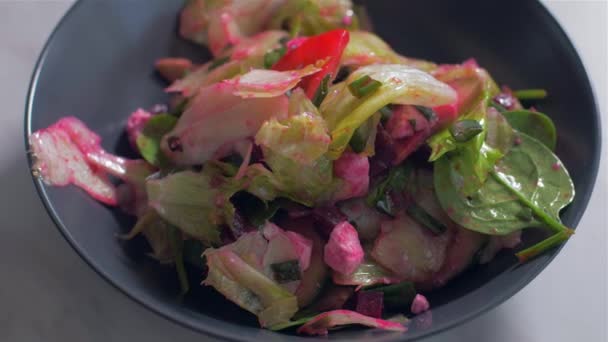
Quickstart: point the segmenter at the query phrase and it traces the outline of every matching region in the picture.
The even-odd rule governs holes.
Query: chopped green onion
[[[513,95],[520,100],[537,100],[546,98],[548,95],[547,91],[543,89],[524,89],[522,90],[515,91],[514,90]]]
[[[425,118],[429,122],[437,120],[437,115],[434,110],[428,107],[420,106],[415,106],[415,107]]]
[[[373,79],[369,76],[365,75],[349,84],[348,87],[352,95],[358,98],[362,98],[377,91],[382,85],[382,83],[378,81]]]
[[[407,207],[406,211],[410,217],[431,231],[435,234],[439,234],[443,233],[447,229],[445,225],[434,217],[427,213],[424,209],[414,202]]]
[[[209,66],[207,70],[207,71],[211,71],[225,64],[230,61],[230,57],[228,56],[224,56],[226,57],[221,57],[214,60]]]
[[[268,52],[264,55],[264,68],[269,69],[281,59],[285,54],[287,50],[285,46],[282,46],[276,49],[275,49]]]
[[[300,280],[301,276],[299,260],[289,260],[283,262],[272,264],[270,266],[274,274],[275,280],[280,284],[287,283],[293,281]]]
[[[366,129],[367,128],[362,125],[362,126],[358,127],[353,134],[349,143],[350,147],[352,148],[355,153],[361,153],[365,149],[367,142]]]
[[[468,119],[458,121],[451,126],[449,130],[454,139],[458,142],[466,142],[470,140],[482,132],[483,128],[480,123],[476,120]]]
[[[329,82],[331,78],[331,74],[327,74],[322,80],[322,81],[315,93],[313,98],[312,101],[315,106],[319,107],[327,95],[329,90]]]

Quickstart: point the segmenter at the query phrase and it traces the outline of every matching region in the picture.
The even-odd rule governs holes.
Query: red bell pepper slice
[[[331,79],[335,78],[343,52],[349,41],[349,31],[342,29],[336,29],[316,36],[312,36],[305,40],[297,47],[288,51],[273,67],[274,70],[281,71],[285,71],[299,69],[311,64],[315,64],[318,60],[326,60],[320,71],[303,79],[300,84],[309,98],[312,99],[325,76],[331,73]]]

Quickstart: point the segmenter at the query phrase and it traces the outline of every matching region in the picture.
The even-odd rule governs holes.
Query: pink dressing
[[[327,335],[329,327],[330,328],[343,325],[358,324],[370,327],[393,331],[404,332],[408,329],[400,323],[369,317],[350,310],[334,310],[317,315],[305,324],[298,328],[297,332],[312,335]]]
[[[364,258],[364,252],[358,237],[356,229],[349,222],[345,221],[335,226],[324,249],[324,260],[327,265],[337,272],[345,275],[352,274],[360,265]]]
[[[416,294],[416,295],[413,301],[410,309],[413,314],[419,314],[429,310],[430,306],[430,305],[426,297],[420,294]]]

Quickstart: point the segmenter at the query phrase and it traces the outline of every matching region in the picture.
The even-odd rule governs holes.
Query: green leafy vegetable
[[[255,136],[255,142],[276,154],[293,161],[305,165],[311,165],[327,152],[330,142],[330,137],[327,131],[325,122],[315,109],[315,112],[303,112],[280,121],[275,118],[265,122]]]
[[[451,103],[457,98],[453,89],[437,80],[425,72],[402,65],[386,65],[376,64],[359,68],[348,77],[346,81],[337,84],[331,87],[328,95],[320,106],[320,110],[328,125],[331,132],[332,140],[328,154],[330,158],[337,159],[348,145],[355,130],[381,109],[389,104],[409,104],[433,107],[439,105]],[[383,84],[376,91],[362,98],[354,97],[349,89],[348,85],[367,76]]]
[[[450,132],[455,141],[460,143],[469,141],[470,140],[479,134],[483,132],[483,128],[478,121],[469,119],[461,120],[454,123],[450,128]]]
[[[171,163],[161,150],[160,145],[163,136],[174,128],[178,120],[175,116],[166,114],[161,114],[151,117],[150,119],[146,124],[141,134],[137,139],[136,143],[142,157],[151,164],[160,167],[168,166]]]
[[[280,284],[296,281],[301,279],[301,274],[299,260],[290,260],[282,262],[276,263],[270,265],[274,275],[274,279]]]
[[[292,316],[297,312],[298,308],[296,297],[250,265],[234,252],[223,248],[218,250],[211,248],[206,250],[204,254],[207,260],[209,270],[207,278],[204,280],[204,284],[212,286],[230,300],[249,312],[257,315],[262,326],[267,327],[287,323]]]
[[[561,161],[542,143],[522,133],[518,133],[521,144],[514,146],[511,150],[497,165],[486,182],[476,193],[467,196],[454,184],[453,165],[448,157],[435,163],[435,182],[438,198],[443,208],[454,221],[466,228],[486,234],[497,235],[505,235],[517,230],[529,227],[547,227],[560,234],[568,234],[569,230],[560,223],[559,212],[572,201],[574,194],[573,183]],[[526,213],[531,210],[532,216]]]
[[[530,136],[532,136],[544,144],[554,152],[557,141],[556,129],[553,122],[549,117],[542,113],[524,110],[518,110],[516,111],[507,111],[502,113],[512,127],[517,130]]]
[[[147,190],[150,206],[156,210],[160,216],[187,234],[200,240],[207,244],[216,244],[220,242],[219,235],[219,226],[223,224],[230,224],[232,220],[230,216],[234,209],[229,199],[239,188],[239,184],[234,184],[223,172],[220,167],[208,163],[200,173],[189,171],[184,171],[171,174],[161,179],[152,179],[147,181]]]
[[[335,284],[344,285],[367,286],[371,286],[377,284],[385,284],[393,281],[397,278],[391,272],[367,256],[364,260],[353,273],[347,275],[337,272],[333,272],[333,280]]]
[[[520,100],[537,100],[546,98],[548,95],[547,91],[544,89],[525,89],[521,90],[513,91],[513,95]]]
[[[315,316],[313,315],[314,316],[309,316],[297,319],[297,320],[285,322],[286,323],[277,324],[269,327],[269,330],[276,331],[284,330],[286,329],[295,327],[300,326],[306,323],[311,320]]]

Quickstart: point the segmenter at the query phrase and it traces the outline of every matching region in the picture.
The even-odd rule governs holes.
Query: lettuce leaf
[[[313,165],[318,159],[326,153],[331,139],[327,131],[325,122],[316,109],[304,94],[299,87],[290,98],[290,112],[293,110],[298,112],[287,119],[280,121],[272,119],[264,123],[256,135],[255,139],[256,143],[281,156],[290,159],[307,166]],[[294,104],[297,100],[300,104]],[[298,106],[305,110],[299,110]]]
[[[427,61],[404,57],[398,54],[384,41],[379,37],[373,33],[365,31],[351,31],[349,42],[342,56],[341,64],[344,66],[359,67],[374,64],[398,64],[407,65],[425,71],[430,71],[436,68],[435,64]]]
[[[328,329],[338,326],[356,324],[363,325],[369,327],[402,332],[407,331],[406,327],[400,323],[374,318],[360,314],[356,312],[347,310],[335,310],[333,311],[325,312],[313,318],[298,329],[297,332],[312,335],[328,335]]]
[[[238,87],[234,83],[226,81],[203,88],[198,93],[192,100],[172,131],[165,135],[161,143],[161,147],[165,155],[176,165],[192,165],[201,164],[210,159],[223,157],[229,153],[235,142],[254,136],[265,121],[272,118],[282,119],[287,117],[288,99],[284,95],[268,98],[250,98],[244,99],[234,94]]]
[[[203,283],[214,288],[242,308],[258,316],[261,326],[265,327],[287,322],[298,311],[297,298],[272,280],[246,262],[236,253],[227,248],[217,249],[210,248],[203,253],[206,258],[209,271],[207,277]]]
[[[280,7],[270,23],[271,28],[279,29],[284,27],[286,23],[290,32],[295,35],[313,36],[337,28],[347,28],[356,26],[357,21],[354,14],[352,2],[349,0],[287,0]]]
[[[149,205],[156,210],[161,217],[177,227],[185,233],[209,245],[219,244],[220,240],[219,225],[232,223],[231,216],[234,212],[234,208],[228,199],[239,190],[239,186],[223,173],[220,167],[207,163],[201,172],[185,171],[172,174],[160,179],[149,179],[146,183]]]
[[[337,159],[345,149],[357,128],[387,104],[411,104],[431,107],[456,102],[456,94],[453,89],[424,72],[407,66],[392,64],[377,64],[360,68],[351,74],[345,82],[334,85],[320,107],[321,112],[327,123],[332,135],[332,142],[329,149],[328,156],[333,159]],[[364,76],[368,76],[382,84],[377,91],[361,98],[354,97],[349,90],[348,85]]]

